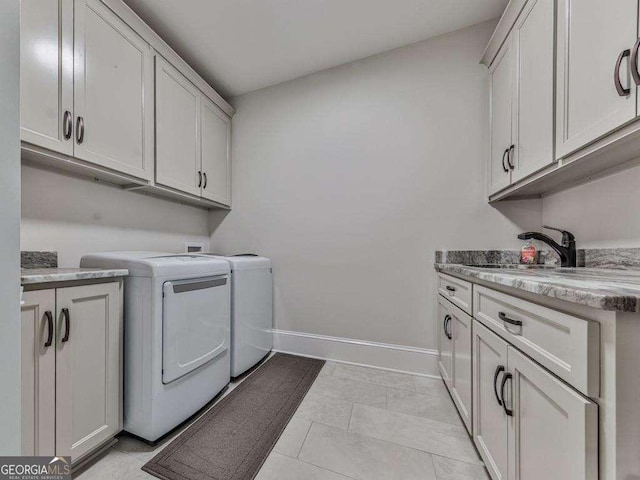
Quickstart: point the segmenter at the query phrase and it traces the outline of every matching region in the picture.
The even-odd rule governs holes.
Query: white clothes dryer
[[[111,252],[86,255],[81,259],[81,267],[127,268],[130,275],[124,279],[124,430],[151,442],[155,441],[186,420],[209,402],[230,382],[230,264],[222,259],[188,254],[174,254],[154,252]]]

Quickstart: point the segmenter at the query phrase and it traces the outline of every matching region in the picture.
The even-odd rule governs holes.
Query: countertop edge
[[[21,272],[21,276],[20,281],[21,285],[29,285],[45,283],[63,282],[84,280],[124,277],[129,275],[128,269],[82,269],[63,271],[58,271],[52,268],[50,272],[46,272],[41,269],[36,270],[32,273]]]
[[[506,277],[501,277],[499,271],[485,272],[476,267],[457,264],[435,263],[434,267],[438,272],[453,273],[472,279],[476,279],[502,286],[516,289],[529,293],[560,300],[601,310],[632,313],[640,313],[640,296],[631,296],[623,294],[617,295],[600,293],[592,289],[549,284],[541,280]]]

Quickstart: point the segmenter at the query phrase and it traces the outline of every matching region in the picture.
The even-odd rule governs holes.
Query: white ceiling
[[[124,0],[127,4],[155,30],[189,63],[224,96],[235,96],[406,45],[498,17],[506,6],[508,0],[161,0]]]

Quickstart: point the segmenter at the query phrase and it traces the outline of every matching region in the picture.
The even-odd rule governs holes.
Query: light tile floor
[[[327,362],[257,476],[256,480],[380,480],[388,479],[451,480],[488,480],[488,476],[441,380],[364,367]],[[150,479],[155,478],[139,469],[169,443],[179,431],[155,448],[125,435],[107,454],[79,475],[82,480],[101,480]],[[225,396],[240,383],[231,384]]]

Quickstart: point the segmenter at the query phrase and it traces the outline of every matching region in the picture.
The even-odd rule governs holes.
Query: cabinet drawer
[[[599,393],[599,324],[563,313],[477,285],[474,290],[474,317],[539,363],[589,397],[597,397]]]
[[[472,313],[472,283],[445,274],[439,273],[438,284],[438,289],[439,293],[468,314]]]

